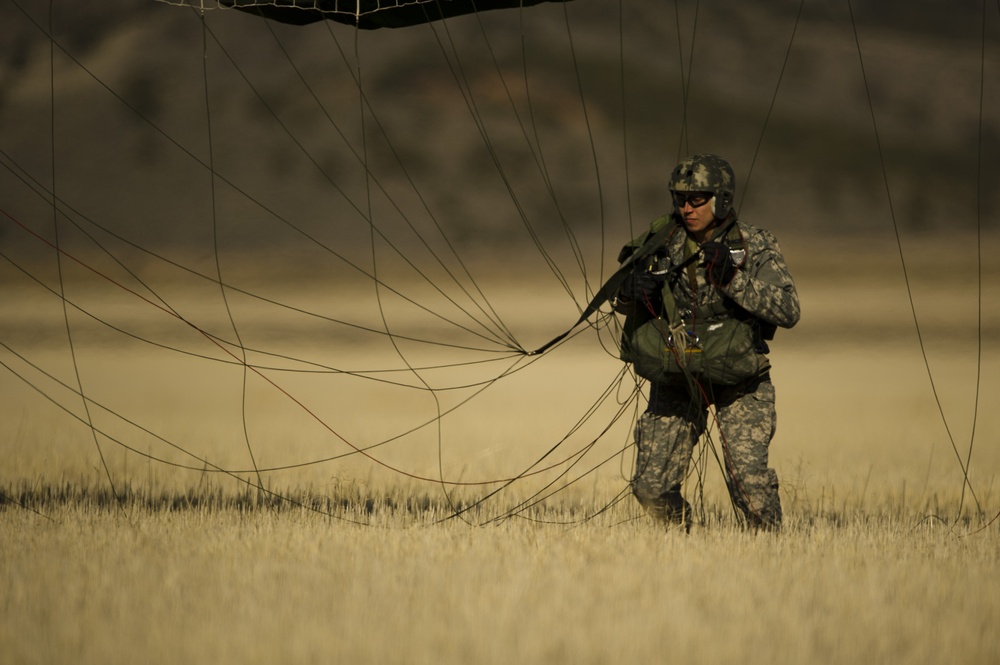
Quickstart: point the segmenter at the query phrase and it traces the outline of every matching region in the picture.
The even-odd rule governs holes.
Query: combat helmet
[[[699,154],[687,158],[676,166],[671,176],[669,187],[671,194],[675,192],[710,192],[716,197],[714,216],[718,219],[723,219],[728,216],[732,208],[735,190],[735,177],[733,169],[727,161],[717,155]]]

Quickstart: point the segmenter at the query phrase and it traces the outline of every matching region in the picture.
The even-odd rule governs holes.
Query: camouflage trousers
[[[682,524],[689,528],[691,519],[691,506],[681,495],[681,484],[687,474],[694,447],[706,428],[709,404],[715,403],[721,456],[725,466],[727,486],[732,499],[751,527],[776,528],[780,526],[782,516],[776,471],[768,467],[768,452],[776,422],[774,387],[767,376],[736,386],[707,386],[708,400],[702,394],[693,398],[686,387],[652,383],[647,411],[638,419],[635,435],[637,453],[635,470],[631,484],[634,496],[652,517],[665,525]]]

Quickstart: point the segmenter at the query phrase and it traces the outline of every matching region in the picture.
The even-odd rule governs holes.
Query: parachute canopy
[[[570,0],[219,0],[221,5],[260,15],[266,18],[290,24],[303,25],[323,20],[331,20],[365,29],[394,28],[406,27],[451,17],[489,10],[532,6],[546,2],[566,2]]]

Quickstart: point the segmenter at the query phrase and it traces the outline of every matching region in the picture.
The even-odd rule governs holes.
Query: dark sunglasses
[[[693,208],[698,208],[707,204],[713,197],[713,193],[701,192],[674,192],[672,197],[677,208],[682,208],[685,204],[689,205]]]

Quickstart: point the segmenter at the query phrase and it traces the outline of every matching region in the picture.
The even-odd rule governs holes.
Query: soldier
[[[690,530],[691,507],[680,491],[697,441],[706,430],[709,405],[714,405],[729,494],[748,524],[755,528],[779,528],[782,516],[776,471],[768,467],[768,448],[775,430],[775,391],[769,375],[768,344],[777,326],[791,328],[801,317],[797,291],[773,234],[739,220],[733,206],[735,179],[731,165],[716,155],[697,155],[678,163],[669,184],[674,211],[652,222],[650,231],[623,248],[620,262],[635,261],[612,305],[624,315],[622,358],[633,363],[638,374],[650,380],[649,405],[636,426],[636,464],[631,486],[634,496],[652,517],[666,526],[681,525]]]

